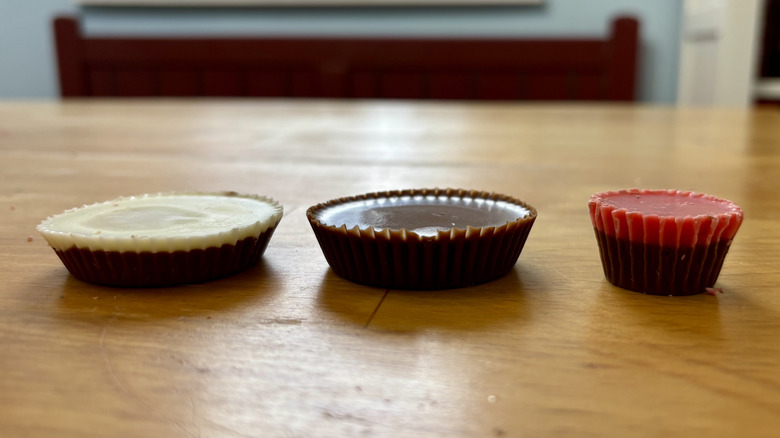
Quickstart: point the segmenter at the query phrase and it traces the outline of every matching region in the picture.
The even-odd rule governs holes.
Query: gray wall
[[[642,39],[639,96],[644,102],[673,103],[676,93],[681,0],[547,0],[542,6],[429,8],[398,7],[394,8],[136,8],[87,7],[80,10],[86,33],[96,35],[154,34],[159,35],[194,34],[264,34],[285,35],[301,33],[312,35],[426,35],[503,36],[606,36],[610,18],[620,14],[631,14],[640,18]],[[0,97],[55,97],[57,93],[51,43],[50,18],[57,11],[73,9],[66,0],[0,0]]]
[[[58,86],[56,80],[56,69],[51,28],[51,17],[58,12],[73,12],[77,10],[69,0],[0,0],[0,98],[50,98],[58,95]]]

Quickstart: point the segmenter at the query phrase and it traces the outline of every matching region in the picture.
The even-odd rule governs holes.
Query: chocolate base
[[[312,227],[328,263],[337,275],[358,283],[386,288],[420,290],[460,288],[490,281],[507,274],[515,265],[530,232],[535,216],[524,220],[466,235],[465,231],[458,234],[441,236],[437,239],[408,233],[404,236],[400,231],[385,233],[361,232],[312,223]]]
[[[604,273],[609,282],[622,288],[647,294],[677,296],[699,294],[715,284],[732,240],[723,240],[706,245],[679,248],[645,244],[617,238],[594,229],[596,234]]]
[[[64,251],[55,251],[71,274],[81,280],[91,283],[124,287],[159,287],[202,282],[223,277],[240,272],[256,264],[262,256],[275,229],[271,227],[259,236],[246,238],[233,245],[227,244],[217,247],[185,251],[163,252],[125,252],[82,249],[74,247]]]

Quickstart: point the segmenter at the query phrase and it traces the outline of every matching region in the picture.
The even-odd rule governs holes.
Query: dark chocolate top
[[[343,225],[350,229],[356,226],[362,229],[371,227],[377,230],[384,229],[396,230],[405,229],[423,236],[435,236],[439,230],[449,230],[455,228],[464,229],[468,227],[491,227],[498,226],[531,216],[531,209],[507,201],[470,197],[457,197],[426,195],[394,196],[369,199],[358,199],[329,206],[318,212],[315,217],[324,224],[339,227]]]

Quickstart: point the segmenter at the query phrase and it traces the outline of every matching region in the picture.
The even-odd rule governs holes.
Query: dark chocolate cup
[[[419,189],[370,193],[363,195],[336,199],[310,207],[306,214],[326,260],[336,274],[357,283],[392,289],[425,290],[458,288],[491,281],[505,275],[514,267],[523,248],[537,215],[534,208],[521,201],[511,197],[493,193],[452,189]],[[326,208],[351,201],[417,195],[428,196],[467,197],[506,202],[524,207],[529,210],[529,215],[499,226],[456,228],[440,231],[434,236],[423,236],[405,229],[396,230],[353,227],[349,229],[344,225],[338,226],[322,223],[317,217],[317,213]]]
[[[203,282],[228,276],[245,270],[259,262],[276,228],[270,227],[258,236],[250,237],[240,240],[234,244],[225,244],[220,247],[169,252],[125,252],[81,249],[74,247],[63,251],[54,250],[72,276],[86,282],[111,286],[147,288],[160,287]]]
[[[596,230],[596,236],[605,276],[609,282],[619,287],[633,291],[655,295],[680,296],[702,293],[709,287],[713,287],[719,275],[732,240],[723,240],[705,245],[699,245],[684,247],[649,245],[616,238]]]

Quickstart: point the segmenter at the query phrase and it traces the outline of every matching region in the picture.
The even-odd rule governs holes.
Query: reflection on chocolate
[[[623,288],[648,294],[673,296],[698,294],[713,286],[716,282],[732,240],[723,240],[706,245],[696,245],[692,247],[666,247],[641,243],[617,238],[595,230],[605,275],[610,283]]]
[[[348,229],[357,226],[361,229],[372,227],[377,230],[385,229],[396,230],[404,229],[428,236],[434,235],[440,230],[448,230],[453,228],[482,227],[499,226],[528,216],[531,212],[523,206],[504,201],[471,197],[419,196],[401,196],[372,199],[363,199],[336,205],[321,210],[315,217],[325,224],[337,226],[345,225]]]
[[[336,274],[355,282],[387,288],[408,289],[439,289],[463,287],[489,281],[503,276],[512,269],[520,254],[536,217],[536,211],[526,204],[513,198],[492,193],[449,189],[423,189],[375,193],[334,200],[307,209],[307,216],[328,263]]]

